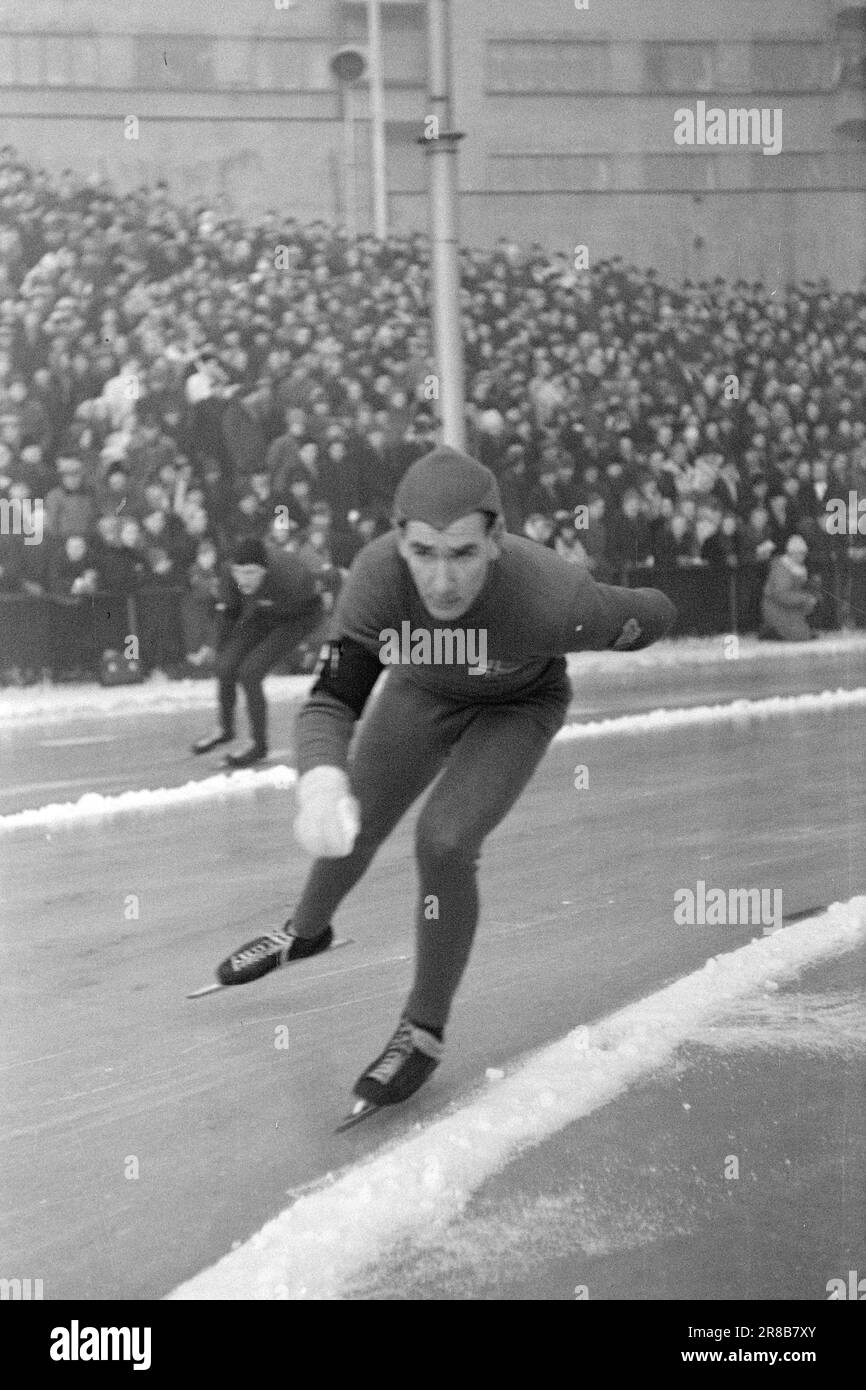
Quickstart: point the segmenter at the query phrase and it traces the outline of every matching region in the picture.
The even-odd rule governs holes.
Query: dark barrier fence
[[[103,593],[73,598],[37,597],[21,594],[0,594],[0,672],[6,673],[14,669],[61,678],[76,673],[95,675],[102,652],[111,648],[123,652],[127,637],[137,637],[143,670],[181,665],[185,656],[181,615],[184,590],[178,587],[155,587],[141,589],[134,595]]]
[[[190,595],[184,588],[152,586],[140,589],[133,595],[105,593],[69,598],[0,593],[0,680],[8,679],[15,670],[29,678],[42,676],[61,680],[76,675],[92,677],[98,673],[102,653],[110,648],[123,653],[128,636],[137,637],[141,669],[146,673],[158,668],[175,674],[191,674],[185,666],[184,603]],[[327,625],[327,615],[288,662],[275,668],[280,671],[301,671],[312,667]]]
[[[132,596],[105,593],[71,599],[0,593],[0,677],[16,670],[61,679],[75,673],[96,675],[102,651],[113,648],[122,652],[127,635],[137,636],[142,670],[182,668],[185,657],[182,608],[185,591],[178,587],[154,587],[139,590]],[[675,635],[702,635],[755,632],[760,624],[760,599],[767,572],[765,563],[731,568],[712,566],[673,568],[658,566],[629,566],[620,579],[631,587],[650,586],[663,589],[679,608]],[[844,626],[866,627],[866,562],[849,561],[809,569],[820,602],[811,618],[812,625],[828,631]],[[310,644],[317,646],[317,634],[310,634]]]
[[[768,562],[729,567],[708,565],[680,567],[652,566],[631,566],[624,571],[621,582],[633,587],[649,586],[662,589],[678,607],[678,616],[673,635],[708,635],[720,633],[752,633],[759,630],[761,597],[769,568]],[[866,561],[830,561],[820,566],[809,566],[810,589],[820,600],[809,620],[811,625],[822,630],[835,630],[845,626],[866,627]]]

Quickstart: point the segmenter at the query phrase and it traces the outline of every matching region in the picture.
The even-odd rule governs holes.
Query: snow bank
[[[58,825],[131,811],[153,810],[255,790],[266,785],[286,789],[298,779],[296,771],[283,765],[260,771],[251,769],[194,780],[175,788],[128,790],[118,794],[87,793],[74,802],[56,803],[0,816],[0,833],[17,829]],[[683,728],[813,713],[831,713],[837,710],[866,704],[866,687],[752,701],[743,699],[724,704],[679,708],[660,708],[647,713],[626,715],[606,720],[567,724],[557,733],[555,741],[562,741],[648,733],[663,733]]]
[[[75,802],[57,803],[0,816],[0,832],[23,828],[60,826],[66,823],[84,821],[128,811],[159,810],[212,799],[251,793],[263,787],[285,789],[293,786],[297,779],[297,772],[283,764],[265,770],[243,769],[188,782],[178,787],[130,790],[117,794],[86,793]]]
[[[173,714],[186,710],[213,710],[215,703],[215,679],[169,681],[166,677],[154,676],[139,686],[103,687],[96,683],[18,688],[0,691],[0,719],[4,727],[10,727],[85,719],[148,714]],[[303,701],[314,679],[310,676],[271,676],[265,678],[264,689],[270,702]]]
[[[459,1107],[301,1198],[222,1260],[168,1295],[173,1299],[338,1299],[347,1282],[397,1242],[447,1224],[459,1214],[474,1191],[522,1149],[535,1145],[613,1099],[637,1079],[668,1062],[676,1050],[742,999],[793,978],[813,963],[851,951],[866,942],[866,897],[860,897],[708,961],[703,968],[526,1058],[503,1080],[490,1081]]]
[[[741,699],[716,705],[678,708],[659,708],[653,711],[582,723],[577,722],[564,725],[555,736],[557,740],[589,739],[622,734],[638,734],[669,731],[687,727],[726,723],[740,723],[752,720],[813,713],[829,713],[842,709],[866,704],[866,688],[860,687],[852,690],[840,688],[834,692],[806,693],[793,696],[779,696],[758,700]]]

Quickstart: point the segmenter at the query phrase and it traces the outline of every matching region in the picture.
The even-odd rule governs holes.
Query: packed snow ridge
[[[264,788],[288,789],[298,780],[296,771],[284,765],[262,770],[248,769],[190,781],[180,787],[129,790],[116,794],[87,793],[74,802],[50,804],[0,816],[0,833],[27,828],[58,826],[126,812],[173,808],[196,802],[252,792]],[[816,713],[829,714],[843,709],[866,704],[866,687],[752,701],[741,699],[725,704],[679,708],[664,708],[646,713],[626,715],[606,720],[567,724],[557,733],[555,741],[599,738],[647,733],[664,733],[691,727],[727,723],[746,723],[751,720]]]
[[[75,802],[57,803],[0,816],[0,831],[26,828],[59,826],[72,822],[85,821],[125,812],[169,809],[194,803],[245,794],[267,787],[282,790],[293,786],[297,780],[297,772],[283,764],[264,770],[244,769],[191,781],[177,787],[128,790],[118,794],[86,793]]]
[[[169,1294],[173,1299],[292,1300],[340,1299],[349,1284],[399,1243],[445,1227],[461,1213],[473,1193],[521,1150],[536,1145],[617,1097],[639,1078],[670,1062],[676,1050],[737,1004],[793,980],[808,967],[866,944],[866,897],[859,897],[710,960],[700,969],[648,997],[573,1032],[517,1064],[503,1079],[491,1079],[457,1108],[305,1195],[212,1267]]]

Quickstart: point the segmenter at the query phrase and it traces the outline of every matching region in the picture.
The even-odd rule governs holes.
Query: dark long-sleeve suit
[[[419,895],[416,916],[417,957],[415,983],[406,1012],[420,1023],[443,1028],[470,951],[478,915],[476,871],[482,843],[516,801],[565,718],[571,696],[564,653],[613,647],[631,618],[641,626],[629,649],[644,647],[668,631],[676,611],[664,594],[652,589],[631,590],[595,583],[588,572],[529,540],[507,535],[479,596],[449,631],[463,633],[466,651],[470,629],[485,636],[486,666],[483,672],[463,664],[393,664],[373,701],[366,703],[382,669],[383,634],[408,624],[412,633],[437,630],[397,549],[397,533],[391,532],[369,543],[354,561],[332,617],[332,643],[296,727],[300,772],[322,765],[348,766],[351,788],[361,807],[361,829],[350,856],[316,860],[294,916],[294,929],[304,936],[317,935],[369,864],[381,843],[424,789],[442,772],[419,817],[416,830]],[[349,745],[359,717],[361,722],[350,760]]]
[[[253,740],[261,749],[267,745],[267,714],[262,684],[265,674],[279,661],[288,655],[321,620],[323,610],[313,576],[307,568],[292,555],[269,551],[267,573],[257,593],[249,598],[243,595],[228,570],[224,573],[217,602],[218,624],[218,646],[216,664],[223,729],[232,733],[238,684],[245,690]]]

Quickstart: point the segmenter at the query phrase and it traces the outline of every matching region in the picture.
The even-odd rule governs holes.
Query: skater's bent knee
[[[477,852],[474,846],[469,844],[465,835],[451,825],[425,825],[420,820],[416,829],[416,853],[419,863],[448,866],[471,865],[476,858]]]

